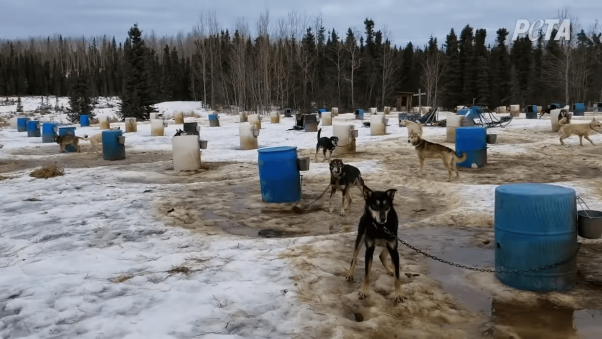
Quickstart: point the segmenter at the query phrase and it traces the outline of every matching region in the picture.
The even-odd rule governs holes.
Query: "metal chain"
[[[490,269],[481,268],[475,267],[471,267],[459,264],[453,263],[449,261],[442,259],[438,258],[419,249],[413,246],[402,240],[398,237],[394,235],[386,228],[382,228],[385,232],[394,237],[401,243],[406,246],[415,251],[427,257],[440,262],[453,266],[470,270],[483,272],[496,273],[494,272],[503,273],[516,273],[533,272],[541,270],[555,267],[565,263],[572,259],[573,257],[567,259],[550,265],[543,266],[538,268],[518,270],[504,270],[498,271]],[[580,249],[581,243],[578,243],[577,249],[574,256],[576,256]]]

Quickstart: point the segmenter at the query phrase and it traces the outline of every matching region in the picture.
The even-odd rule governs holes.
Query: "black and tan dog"
[[[72,135],[65,135],[63,136],[57,136],[54,138],[56,143],[60,144],[60,152],[62,153],[64,152],[67,145],[72,145],[76,148],[78,152],[80,152],[79,141],[80,139],[84,140],[88,137],[87,136],[86,134],[84,138]]]
[[[408,143],[410,143],[414,146],[419,159],[419,177],[422,177],[425,158],[441,158],[444,166],[448,172],[448,182],[451,181],[452,170],[455,171],[457,177],[459,177],[459,173],[455,163],[465,161],[467,157],[466,153],[462,151],[462,156],[458,157],[455,151],[445,146],[431,142],[421,138],[420,136],[412,132],[409,136]]]
[[[365,202],[365,209],[359,223],[357,237],[355,243],[353,256],[350,268],[346,277],[347,281],[353,281],[357,262],[357,258],[362,246],[366,245],[365,258],[365,272],[363,282],[359,294],[360,299],[367,297],[369,293],[369,275],[372,264],[374,251],[376,246],[385,247],[379,257],[388,274],[395,277],[395,290],[393,298],[395,302],[402,301],[400,273],[400,260],[399,260],[397,235],[398,227],[398,217],[393,205],[393,200],[397,189],[390,189],[386,191],[373,191],[364,185],[363,190]],[[387,259],[390,254],[393,266],[390,266]]]
[[[324,161],[326,160],[326,153],[328,150],[329,154],[329,161],[332,154],[334,150],[335,150],[338,145],[338,141],[339,141],[338,137],[334,136],[330,137],[331,138],[325,137],[320,137],[321,133],[321,129],[319,129],[317,137],[317,143],[316,148],[315,159],[317,162],[317,155],[321,147],[323,149],[323,153]]]
[[[345,202],[348,201],[348,206],[351,204],[352,200],[350,196],[350,191],[352,187],[357,186],[361,192],[364,185],[360,170],[353,166],[345,164],[339,159],[335,159],[330,162],[330,168],[331,180],[330,178],[331,193],[329,201],[329,210],[331,214],[334,210],[331,202],[333,196],[337,190],[342,190],[342,205],[339,215],[344,216],[345,214]]]

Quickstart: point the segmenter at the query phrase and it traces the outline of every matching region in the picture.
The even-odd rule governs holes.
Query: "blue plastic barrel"
[[[472,167],[472,164],[476,164],[479,168],[484,166],[487,162],[487,141],[486,143],[487,136],[486,129],[482,127],[460,127],[456,129],[455,150],[459,157],[464,151],[467,155],[467,159],[463,162],[457,164],[457,166],[464,167]]]
[[[50,143],[55,142],[55,138],[56,134],[55,129],[57,125],[54,123],[43,123],[42,128],[42,142],[45,143]]]
[[[576,103],[574,104],[573,105],[573,116],[584,116],[585,110],[585,105],[582,103]]]
[[[29,120],[29,118],[17,118],[17,128],[18,132],[27,132],[27,123]]]
[[[87,115],[81,115],[79,116],[80,120],[80,126],[82,127],[86,127],[90,125],[89,118],[89,116]]]
[[[525,108],[526,119],[537,119],[538,114],[538,110],[536,105],[526,105]]]
[[[76,136],[75,135],[75,133],[76,127],[60,127],[58,132],[59,136],[70,135]],[[70,144],[65,147],[65,152],[77,152],[77,148]]]
[[[322,117],[321,116],[321,115],[323,112],[327,112],[328,111],[324,108],[319,108],[317,111],[318,116]]]
[[[39,121],[32,120],[34,121],[27,121],[27,136],[30,137],[39,137],[41,136],[39,124]]]
[[[363,120],[364,118],[364,110],[362,109],[356,109],[355,112],[355,119],[358,120]]]
[[[103,160],[121,160],[125,159],[125,148],[124,144],[120,143],[123,132],[122,130],[106,130],[102,132]]]
[[[260,185],[261,189],[262,200],[269,203],[280,203],[295,202],[299,201],[301,197],[300,174],[297,165],[297,147],[283,146],[281,147],[263,148],[258,150],[258,161]]]
[[[210,114],[208,115],[209,121],[213,121],[218,120],[218,115],[216,114]]]
[[[576,285],[577,216],[576,195],[574,189],[548,184],[522,183],[497,186],[495,193],[495,260],[496,276],[502,283],[518,289],[539,291],[550,290],[570,290]],[[503,271],[535,269],[566,261],[558,266],[537,271],[514,273],[508,273]]]

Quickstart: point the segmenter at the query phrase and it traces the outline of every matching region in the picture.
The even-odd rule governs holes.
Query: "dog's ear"
[[[395,194],[397,191],[397,189],[390,189],[385,192],[391,200],[392,201],[393,201]]]
[[[372,196],[372,190],[368,188],[368,187],[364,185],[363,187],[363,191],[364,199],[366,200]]]

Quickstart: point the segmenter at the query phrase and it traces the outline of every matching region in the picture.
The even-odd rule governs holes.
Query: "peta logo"
[[[538,19],[531,24],[527,19],[519,19],[516,23],[512,39],[514,41],[521,35],[526,33],[531,41],[535,41],[540,37],[541,32],[545,32],[544,40],[548,41],[551,39],[554,28],[556,28],[557,32],[553,39],[558,41],[562,38],[569,41],[571,36],[570,32],[571,28],[570,24],[570,20],[566,19],[561,22],[559,19],[544,19],[546,20]],[[546,26],[545,30],[541,29]]]

